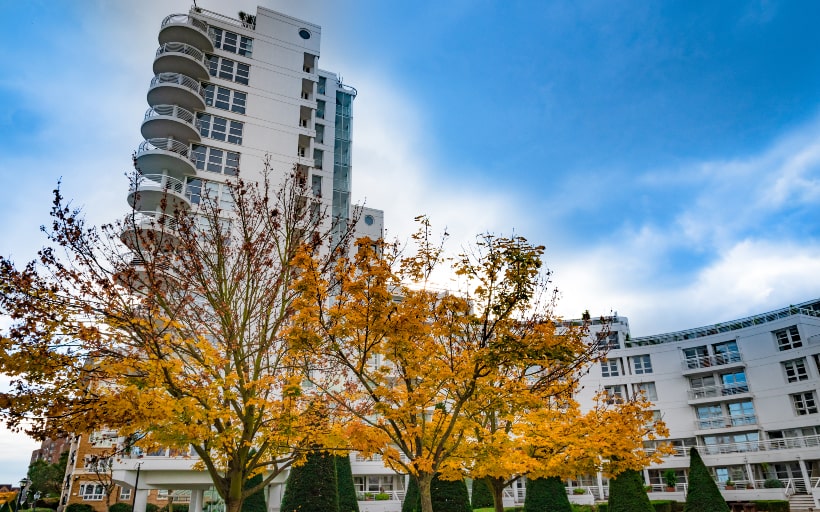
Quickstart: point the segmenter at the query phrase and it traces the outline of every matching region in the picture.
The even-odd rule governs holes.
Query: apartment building
[[[644,469],[645,479],[657,493],[663,490],[663,474],[670,469],[678,475],[678,499],[682,499],[687,485],[688,447],[696,447],[728,499],[741,501],[788,496],[795,501],[807,501],[820,480],[820,407],[817,402],[820,389],[820,298],[762,314],[703,327],[645,337],[631,338],[627,319],[614,317],[607,359],[596,364],[583,380],[584,387],[578,395],[581,402],[589,401],[596,391],[604,390],[616,400],[643,392],[654,404],[655,415],[664,420],[670,431],[670,441],[678,452],[660,464]],[[596,496],[605,496],[606,490],[600,478],[587,477],[580,485],[587,485]],[[781,480],[784,489],[767,489],[764,484],[771,479]]]
[[[352,110],[357,91],[341,81],[337,74],[319,69],[321,27],[259,6],[256,13],[239,12],[235,17],[192,6],[188,13],[169,15],[159,23],[158,42],[147,92],[148,107],[140,126],[144,140],[133,155],[138,172],[128,192],[127,201],[134,211],[125,225],[121,240],[133,249],[140,237],[133,232],[173,226],[175,211],[194,211],[206,196],[230,211],[232,201],[227,183],[240,173],[245,181],[260,181],[266,161],[270,164],[273,187],[292,172],[305,183],[311,212],[327,212],[327,225],[337,237],[356,221],[355,237],[382,238],[385,218],[381,210],[351,204],[352,166]],[[116,433],[102,430],[73,437],[61,504],[88,503],[103,512],[110,502],[134,502],[136,510],[144,510],[146,504],[189,503],[192,509],[212,508],[216,501],[207,472],[192,470],[191,454],[168,450],[126,454],[117,449]],[[378,482],[381,489],[387,488],[395,476],[391,473]],[[272,502],[281,488],[281,482],[271,487]],[[357,480],[366,487],[374,476]],[[136,257],[132,263],[138,267],[142,262]],[[373,469],[375,476],[384,471]]]

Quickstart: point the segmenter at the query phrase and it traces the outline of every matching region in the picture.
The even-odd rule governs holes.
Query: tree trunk
[[[431,473],[420,473],[417,477],[421,501],[422,512],[433,512],[431,493],[431,487],[433,476]]]
[[[496,478],[488,477],[484,479],[489,485],[493,498],[495,512],[504,512],[503,497],[503,490],[505,486],[505,480],[501,478]]]

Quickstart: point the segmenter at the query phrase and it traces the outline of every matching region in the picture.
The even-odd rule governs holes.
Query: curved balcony
[[[138,247],[146,247],[164,244],[175,245],[179,240],[177,230],[178,224],[175,217],[158,211],[135,211],[127,215],[122,225],[121,240],[125,245],[134,250]]]
[[[188,14],[171,14],[162,21],[160,31],[158,36],[160,44],[175,42],[187,43],[205,52],[210,52],[214,51],[213,43],[208,34],[208,24]]]
[[[170,42],[162,45],[157,49],[153,66],[155,74],[171,72],[176,72],[184,74],[199,80],[204,80],[208,78],[208,64],[204,53],[192,46],[184,43]]]
[[[177,105],[155,105],[146,111],[141,128],[142,135],[147,139],[169,137],[182,141],[199,142],[201,139],[195,114]]]
[[[128,196],[128,204],[137,211],[162,211],[168,213],[190,209],[191,204],[185,195],[184,181],[164,174],[142,174],[137,177],[136,182],[132,184]]]
[[[193,160],[190,145],[171,138],[155,138],[144,141],[139,147],[136,154],[136,166],[142,174],[166,174],[181,180],[186,176],[195,175],[196,171],[195,164]]]
[[[203,111],[205,107],[205,91],[198,80],[186,75],[174,72],[157,74],[151,81],[147,96],[147,100],[150,106],[163,105],[178,105],[189,111]]]

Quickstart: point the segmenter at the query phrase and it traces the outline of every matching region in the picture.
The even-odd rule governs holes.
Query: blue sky
[[[630,318],[633,335],[647,335],[738,318],[820,296],[820,32],[812,25],[820,16],[820,3],[807,1],[643,2],[582,1],[382,1],[261,0],[261,4],[323,26],[321,67],[339,73],[360,92],[354,107],[354,197],[385,211],[389,234],[405,238],[415,215],[425,213],[452,234],[454,250],[477,232],[516,233],[547,246],[547,261],[563,297],[558,311],[565,316],[616,311]],[[61,176],[64,192],[98,224],[125,213],[126,172],[137,144],[159,23],[167,13],[188,11],[188,1],[30,0],[0,3],[0,108],[0,252],[22,262],[32,257],[42,241],[37,228],[47,221],[51,190]],[[20,480],[33,444],[4,431],[0,432],[0,483]],[[256,10],[254,1],[199,0],[199,6],[225,13]]]

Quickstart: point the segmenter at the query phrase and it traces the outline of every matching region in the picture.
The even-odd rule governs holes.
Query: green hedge
[[[321,451],[309,452],[303,465],[291,468],[286,484],[280,508],[281,512],[338,512],[339,508],[338,500],[335,461],[333,456]]]
[[[157,512],[161,509],[155,504],[151,503],[147,503],[146,506],[146,512]]]
[[[647,494],[644,490],[644,484],[641,474],[635,470],[627,470],[619,474],[609,480],[609,489],[608,510],[612,512],[654,512],[654,509],[650,502]],[[709,509],[702,509],[697,512],[707,512]]]
[[[573,512],[567,496],[563,481],[558,477],[550,477],[548,478],[528,478],[526,482],[526,494],[524,506],[524,512],[540,512],[544,511],[553,512]]]
[[[132,507],[130,504],[123,502],[115,503],[108,507],[108,512],[132,512]]]
[[[357,497],[351,468],[351,464],[349,455],[334,455],[334,464],[336,472],[338,502],[339,512],[359,512]]]
[[[66,506],[66,512],[95,512],[92,506],[88,504],[73,503]]]
[[[493,507],[494,505],[492,493],[486,480],[482,479],[474,479],[472,482],[472,489],[471,504],[474,510],[476,509],[488,507]]]
[[[789,512],[789,502],[782,500],[761,500],[757,501],[752,501],[756,506],[757,511],[762,512]]]

